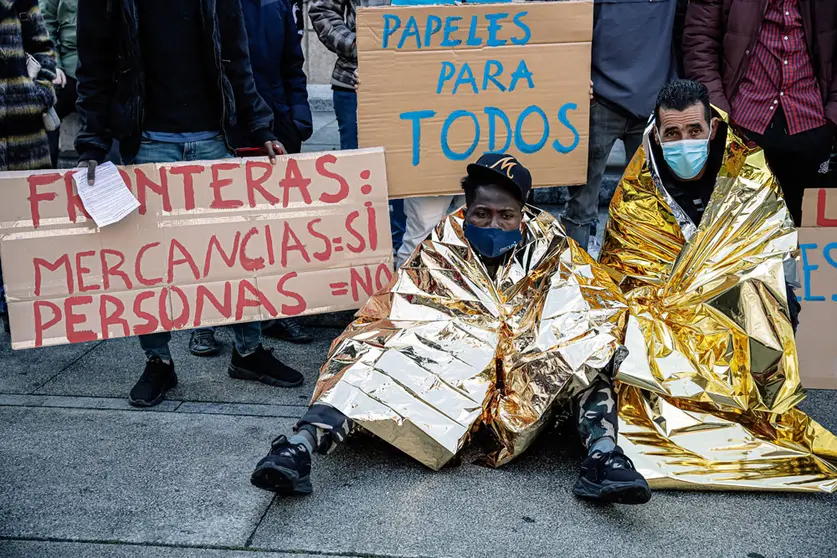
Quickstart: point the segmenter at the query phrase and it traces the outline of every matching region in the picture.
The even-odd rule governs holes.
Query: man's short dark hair
[[[477,191],[480,187],[493,186],[501,188],[507,191],[515,197],[523,207],[524,203],[520,198],[520,192],[511,186],[505,184],[500,181],[490,179],[490,178],[477,175],[467,175],[461,179],[461,186],[464,192],[467,206],[471,206],[476,198]]]
[[[682,111],[698,103],[703,104],[707,123],[711,122],[712,116],[712,110],[710,104],[710,98],[708,89],[702,84],[698,82],[690,80],[676,80],[669,83],[659,92],[656,103],[654,115],[659,128],[660,124],[660,109]]]

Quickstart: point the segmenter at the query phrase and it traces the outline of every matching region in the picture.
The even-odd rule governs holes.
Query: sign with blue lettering
[[[385,145],[390,197],[458,193],[466,163],[486,152],[511,152],[531,169],[535,186],[574,185],[586,182],[590,66],[593,2],[530,2],[514,3],[362,8],[357,13],[357,40],[360,79],[358,121],[360,147]]]
[[[800,255],[798,265],[798,275],[802,288],[797,290],[797,297],[802,307],[800,314],[800,324],[796,339],[803,387],[823,389],[837,389],[837,190],[819,189],[807,189],[804,194],[803,213],[803,225],[799,231]]]

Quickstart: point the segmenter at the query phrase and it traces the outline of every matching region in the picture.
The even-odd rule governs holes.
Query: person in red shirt
[[[837,2],[808,0],[692,0],[687,12],[683,44],[686,76],[707,86],[713,104],[729,113],[731,120],[743,135],[764,149],[768,163],[782,186],[788,207],[798,227],[801,222],[802,195],[805,188],[827,187],[830,155],[837,126]]]

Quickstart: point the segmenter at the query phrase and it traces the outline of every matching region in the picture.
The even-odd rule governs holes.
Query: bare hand
[[[589,95],[590,101],[593,101],[594,97],[594,85],[592,79],[590,82]]]
[[[355,91],[356,90],[360,89],[359,88],[360,83],[358,71],[359,70],[355,69],[353,74],[354,84]]]
[[[84,161],[80,161],[78,165],[79,168],[86,168],[88,172],[87,175],[87,180],[89,185],[93,185],[95,181],[95,173],[97,166],[97,161],[93,160],[86,160]]]
[[[66,74],[62,70],[57,68],[56,71],[56,77],[53,81],[53,84],[62,87],[66,86],[67,82]]]
[[[265,142],[264,147],[268,155],[271,164],[276,165],[276,155],[283,155],[287,154],[287,152],[283,145],[278,141],[271,141]]]

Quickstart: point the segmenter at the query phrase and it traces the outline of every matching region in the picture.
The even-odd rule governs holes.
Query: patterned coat
[[[50,168],[50,154],[42,115],[56,102],[52,81],[55,77],[55,61],[51,43],[38,4],[38,0],[0,0],[0,171]],[[27,76],[26,53],[33,55],[41,65],[40,73],[34,81]]]

